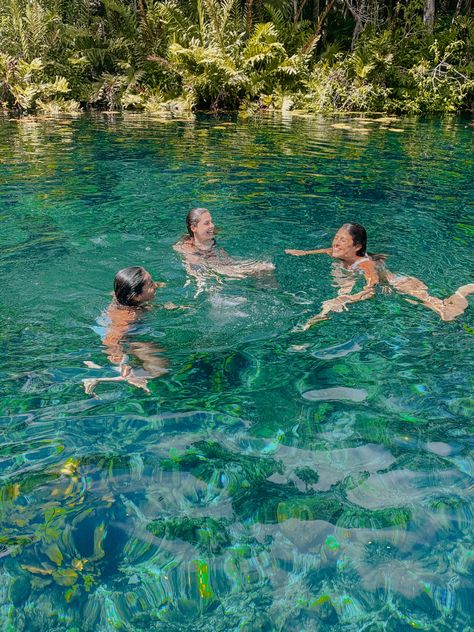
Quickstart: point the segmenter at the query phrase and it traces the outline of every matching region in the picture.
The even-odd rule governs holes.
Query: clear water
[[[367,226],[371,250],[390,253],[390,269],[418,276],[441,298],[471,281],[474,228],[472,126],[470,119],[403,119],[389,123],[347,119],[170,120],[112,115],[50,120],[0,120],[1,428],[0,622],[2,631],[223,630],[467,630],[474,615],[474,572],[473,305],[453,323],[442,323],[435,314],[396,295],[379,294],[303,334],[290,331],[317,311],[321,301],[334,296],[328,257],[287,257],[283,249],[326,246],[340,223],[352,219]],[[80,380],[93,375],[111,375],[94,325],[109,301],[114,271],[131,264],[143,265],[168,284],[156,300],[192,306],[186,311],[151,310],[132,336],[160,344],[171,366],[167,375],[151,383],[151,395],[125,384],[100,385],[98,400],[85,396]],[[172,246],[183,233],[185,212],[192,206],[209,206],[220,229],[217,241],[233,256],[271,260],[277,265],[274,277],[212,284],[197,297]],[[102,371],[85,368],[85,359],[104,365]]]

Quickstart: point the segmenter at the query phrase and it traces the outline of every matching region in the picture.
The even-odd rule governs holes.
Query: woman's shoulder
[[[370,257],[371,256],[365,255],[360,257],[349,267],[353,270],[362,269],[368,269],[372,267],[373,267],[374,263]]]
[[[363,273],[369,285],[373,285],[380,282],[380,272],[379,267],[377,261],[373,260],[370,256],[366,256],[359,261],[359,265],[355,269]]]
[[[138,315],[142,309],[141,307],[136,307],[121,305],[114,299],[106,311],[106,316],[110,324],[113,325],[128,324],[137,319]]]
[[[194,246],[192,240],[187,236],[183,236],[177,243],[173,245],[173,249],[177,252],[184,254],[188,254],[194,252]]]

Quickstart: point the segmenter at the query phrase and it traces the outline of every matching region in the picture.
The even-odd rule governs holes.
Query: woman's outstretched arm
[[[300,256],[316,254],[325,254],[332,255],[332,247],[312,250],[303,250],[289,249],[285,249],[284,253],[296,256]]]
[[[327,318],[329,313],[334,312],[340,312],[347,309],[348,304],[353,303],[372,298],[375,293],[375,287],[379,282],[379,277],[373,261],[368,261],[360,264],[359,268],[364,272],[366,283],[364,287],[361,291],[354,294],[341,294],[334,298],[323,302],[321,311],[306,322],[300,329],[307,330],[316,323]]]
[[[250,276],[256,276],[271,272],[275,269],[274,263],[263,261],[241,260],[243,261],[233,260],[230,258],[222,263],[216,261],[213,265],[213,270],[218,274],[237,279],[244,278]]]
[[[246,260],[232,259],[226,252],[221,249],[217,249],[213,251],[206,257],[196,254],[185,249],[179,249],[175,248],[175,250],[184,256],[183,262],[187,273],[196,279],[198,286],[213,277],[219,282],[221,275],[233,279],[242,279],[249,276],[256,276],[271,272],[275,269],[274,263],[263,261]]]

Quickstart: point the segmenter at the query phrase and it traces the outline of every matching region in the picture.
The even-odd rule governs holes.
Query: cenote
[[[283,249],[328,247],[335,230],[349,219],[367,226],[370,251],[387,253],[391,270],[422,278],[435,296],[444,297],[472,279],[473,209],[472,119],[426,119],[265,117],[245,120],[206,117],[184,120],[112,114],[68,118],[0,120],[1,306],[1,449],[0,616],[2,631],[253,631],[466,630],[474,615],[474,469],[472,401],[473,303],[457,320],[447,323],[422,306],[382,291],[302,333],[291,330],[317,312],[322,301],[334,296],[328,257],[289,257]],[[150,394],[123,382],[100,385],[97,399],[84,394],[82,379],[111,374],[98,331],[98,318],[109,303],[115,271],[130,265],[142,265],[167,284],[128,339],[156,342],[169,364],[167,374],[150,382]],[[198,293],[172,246],[185,231],[185,213],[194,206],[208,206],[219,229],[218,242],[232,257],[273,261],[274,275],[237,280],[214,278]],[[169,301],[189,309],[169,311],[159,307]],[[86,367],[85,360],[104,366],[101,370]]]

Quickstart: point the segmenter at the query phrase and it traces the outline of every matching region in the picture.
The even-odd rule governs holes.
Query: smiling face
[[[202,243],[209,242],[214,238],[214,234],[215,228],[212,219],[211,214],[207,211],[201,215],[196,223],[191,225],[191,230],[193,234],[193,238],[195,242]]]
[[[332,246],[332,256],[335,258],[351,262],[355,261],[359,255],[358,252],[361,248],[361,244],[357,243],[354,243],[352,235],[344,228],[340,228],[333,239]]]

